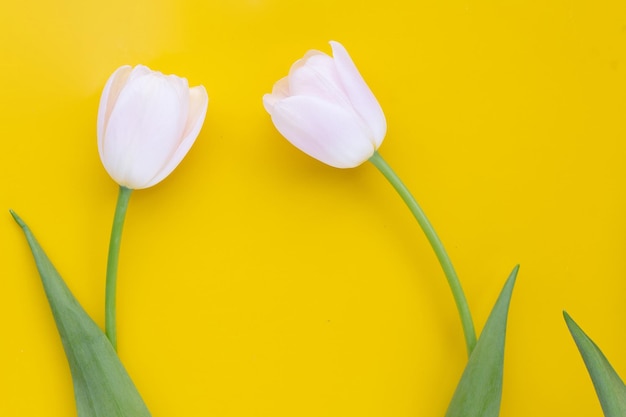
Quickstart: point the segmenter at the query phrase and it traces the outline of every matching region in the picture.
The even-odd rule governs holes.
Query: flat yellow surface
[[[275,131],[260,99],[308,48],[330,52],[328,40],[343,42],[380,102],[388,118],[389,132],[380,150],[420,201],[451,254],[480,330],[510,270],[519,262],[521,268],[511,307],[507,338],[502,416],[602,416],[593,388],[561,315],[565,308],[602,348],[619,373],[626,377],[626,8],[623,0],[515,1],[225,0],[53,1],[7,1],[0,16],[0,257],[0,416],[74,417],[75,413],[70,373],[30,252],[8,209],[15,209],[31,227],[72,290],[93,318],[102,325],[106,253],[117,188],[101,166],[96,145],[96,116],[100,93],[109,75],[121,64],[138,64],[187,77],[191,85],[204,84],[211,98],[206,123],[193,149],[178,169],[159,186],[133,193],[122,243],[119,295],[119,352],[154,416],[288,417],[398,417],[443,415],[466,361],[464,344],[453,301],[433,253],[405,205],[370,163],[349,171],[330,168],[296,150]]]

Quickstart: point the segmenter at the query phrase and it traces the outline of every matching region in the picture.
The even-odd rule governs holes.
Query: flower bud
[[[99,154],[106,171],[119,185],[132,189],[141,189],[155,185],[169,175],[189,151],[201,129],[206,114],[208,103],[208,96],[203,86],[189,88],[187,79],[153,71],[141,64],[133,68],[129,66],[123,66],[117,69],[108,80],[101,97],[98,115],[97,129]]]
[[[370,158],[381,144],[386,133],[386,120],[380,105],[358,71],[347,51],[340,43],[330,41],[333,57],[318,51],[308,51],[304,57],[293,64],[287,77],[280,80],[274,85],[272,93],[264,95],[263,100],[264,105],[278,131],[295,146],[307,154],[329,165],[339,168],[349,168],[356,167]]]

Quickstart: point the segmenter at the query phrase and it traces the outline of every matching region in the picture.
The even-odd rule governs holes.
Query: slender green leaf
[[[582,357],[590,375],[605,416],[608,417],[626,417],[626,386],[597,345],[591,340],[566,312],[563,312],[566,323]]]
[[[10,211],[14,218],[23,231],[33,254],[65,351],[68,360],[73,381],[76,404],[79,417],[149,417],[150,413],[116,353],[103,332],[84,310],[72,294],[40,246],[29,228],[15,213]]]
[[[505,340],[508,311],[514,285],[519,268],[517,265],[507,280],[493,308],[473,351],[447,410],[446,417],[497,417],[499,414],[502,390],[502,384]]]

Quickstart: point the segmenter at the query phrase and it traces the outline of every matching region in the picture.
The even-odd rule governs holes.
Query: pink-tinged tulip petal
[[[342,84],[332,58],[326,55],[313,55],[306,61],[306,65],[300,67],[295,70],[291,70],[288,76],[290,95],[295,96],[299,95],[319,97],[328,101],[336,103],[343,107],[352,107],[349,98],[342,89]]]
[[[276,82],[273,88],[272,95],[273,96],[277,99],[285,98],[289,96],[290,94],[288,77],[285,77],[280,80]]]
[[[121,185],[133,189],[146,188],[157,183],[166,177],[182,160],[193,144],[201,128],[207,109],[208,97],[203,87],[189,88],[186,79],[171,75],[167,76],[143,66],[138,66],[130,71],[130,67],[126,66],[117,70],[107,82],[101,99],[98,117],[98,146],[103,165],[112,178]]]
[[[143,188],[161,168],[166,162],[177,146],[177,140],[181,137],[185,122],[188,104],[188,100],[182,100],[177,89],[162,77],[145,76],[132,81],[120,95],[110,118],[104,142],[104,154],[105,166],[117,182],[130,188]]]
[[[349,168],[356,167],[373,155],[375,148],[373,143],[367,140],[368,131],[359,122],[350,110],[326,102],[316,97],[295,96],[280,101],[273,106],[272,119],[278,131],[294,145],[307,154],[331,166],[339,168]]]
[[[345,48],[336,42],[330,42],[334,52],[333,58],[316,50],[306,52],[304,57],[293,64],[287,77],[281,79],[275,84],[271,94],[266,94],[263,98],[264,107],[271,116],[276,128],[294,145],[309,155],[331,166],[342,168],[355,167],[369,159],[381,144],[386,132],[386,121],[381,108],[354,65]]]
[[[156,176],[149,181],[146,187],[149,187],[159,182],[175,169],[189,151],[199,133],[204,122],[206,113],[208,106],[208,96],[204,86],[198,86],[189,89],[189,116],[183,133],[182,140],[171,157],[166,165],[158,172]]]
[[[271,114],[274,104],[279,101],[290,96],[288,77],[284,77],[275,83],[271,94],[265,94],[263,98],[263,103],[265,108],[267,112]]]
[[[386,120],[383,111],[375,97],[365,82],[346,49],[338,42],[332,41],[330,42],[337,71],[342,82],[344,90],[350,99],[355,109],[372,130],[378,147],[382,142],[386,134]]]
[[[99,107],[97,123],[97,131],[98,137],[104,137],[105,121],[109,119],[110,115],[120,93],[131,73],[133,67],[126,65],[117,69],[108,80],[103,91]],[[102,154],[101,141],[98,141],[100,155]]]

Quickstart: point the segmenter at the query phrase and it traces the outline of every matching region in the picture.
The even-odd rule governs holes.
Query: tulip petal
[[[385,136],[387,127],[385,117],[381,107],[373,94],[361,75],[347,51],[339,42],[331,41],[330,43],[333,53],[334,62],[336,67],[344,89],[352,104],[356,111],[373,132],[376,143],[376,149],[380,146]]]
[[[273,87],[272,94],[274,96],[281,99],[284,98],[288,97],[290,94],[289,80],[288,77],[284,77],[275,83]]]
[[[132,71],[132,66],[126,65],[117,69],[109,78],[104,88],[99,105],[97,124],[97,129],[98,145],[100,156],[103,156],[103,141],[105,134],[106,126],[106,121],[108,121],[111,113],[119,95],[122,89],[126,83]]]
[[[102,159],[109,174],[121,185],[134,189],[145,188],[154,176],[166,163],[177,148],[186,124],[189,104],[189,92],[186,81],[176,78],[166,77],[159,73],[150,73],[128,81],[120,94],[110,117],[105,134]]]
[[[128,82],[130,82],[137,78],[148,75],[152,74],[162,76],[164,75],[160,72],[156,71],[152,71],[151,69],[144,65],[138,65],[133,68],[133,69],[129,77]]]
[[[270,114],[272,113],[274,105],[279,101],[289,96],[289,86],[288,77],[284,77],[275,83],[271,94],[265,94],[263,98],[263,102],[265,110]]]
[[[307,60],[305,65],[299,66],[295,69],[293,67],[288,76],[290,95],[294,96],[301,95],[318,97],[346,108],[352,107],[350,100],[343,88],[342,83],[332,58],[327,55],[321,53],[312,55]]]
[[[188,117],[181,141],[173,154],[164,166],[144,187],[149,187],[156,184],[161,181],[166,177],[177,167],[193,145],[203,125],[207,110],[209,98],[205,88],[202,85],[189,89],[189,112]]]
[[[366,161],[376,151],[369,133],[351,111],[316,97],[294,96],[275,102],[270,113],[274,124],[279,132],[296,147],[314,158],[334,167],[341,168],[350,168],[355,167]],[[273,98],[269,95],[265,95],[264,102]]]

